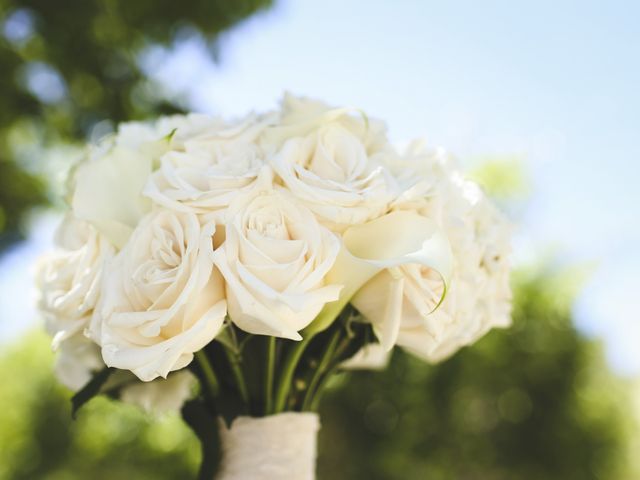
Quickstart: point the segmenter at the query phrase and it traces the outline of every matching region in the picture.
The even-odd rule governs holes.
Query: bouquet
[[[313,479],[319,399],[333,377],[344,369],[381,367],[394,347],[402,348],[428,362],[437,362],[478,339],[493,327],[505,327],[510,323],[509,252],[510,226],[475,183],[465,179],[445,151],[428,149],[418,140],[399,150],[389,143],[384,124],[353,108],[332,108],[320,102],[286,95],[279,110],[229,121],[199,114],[164,117],[153,123],[124,123],[115,134],[90,147],[69,178],[67,200],[69,209],[56,234],[57,250],[42,260],[39,270],[40,307],[58,354],[56,371],[61,381],[77,392],[72,399],[74,412],[95,395],[104,394],[157,411],[179,410],[203,442],[202,478],[213,478],[211,454],[219,437],[222,454],[219,479]]]

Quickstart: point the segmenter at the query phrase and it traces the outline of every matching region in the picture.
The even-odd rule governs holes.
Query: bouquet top
[[[477,186],[464,178],[451,159],[442,150],[428,150],[416,141],[401,152],[388,142],[384,124],[354,109],[334,108],[308,99],[285,96],[280,110],[232,121],[196,114],[163,118],[152,124],[130,123],[121,125],[116,134],[91,148],[70,179],[68,196],[70,209],[57,233],[58,250],[43,261],[39,272],[40,304],[56,347],[62,351],[58,371],[73,389],[86,382],[88,373],[105,365],[133,372],[141,381],[150,381],[188,366],[197,352],[216,339],[224,343],[229,325],[251,334],[301,341],[326,329],[344,312],[359,312],[359,321],[369,323],[383,351],[399,346],[429,361],[436,361],[475,341],[492,327],[508,325],[510,313],[509,264],[509,225]]]

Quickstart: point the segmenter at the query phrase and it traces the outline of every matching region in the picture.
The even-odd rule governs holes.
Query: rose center
[[[251,230],[265,237],[280,240],[289,240],[290,236],[283,213],[273,199],[268,196],[260,196],[254,202],[255,210],[251,211],[246,221],[245,226],[246,230]]]

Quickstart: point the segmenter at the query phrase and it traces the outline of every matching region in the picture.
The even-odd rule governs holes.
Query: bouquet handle
[[[219,420],[222,455],[220,470],[216,480],[314,480],[317,449],[317,434],[320,427],[318,414],[307,412],[287,412],[263,417],[252,417],[242,416],[234,419],[229,428],[222,419]]]

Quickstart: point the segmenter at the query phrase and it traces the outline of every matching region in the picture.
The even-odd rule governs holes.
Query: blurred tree
[[[397,351],[387,371],[350,373],[347,385],[326,396],[322,410],[323,428],[321,437],[320,478],[381,480],[386,479],[561,480],[616,479],[631,478],[626,470],[629,420],[629,401],[625,385],[608,372],[599,345],[580,336],[573,327],[570,311],[573,295],[568,288],[577,284],[571,274],[539,274],[520,275],[517,287],[513,328],[492,332],[477,344],[464,350],[442,364],[431,367]]]
[[[18,237],[20,221],[32,206],[46,203],[44,184],[32,172],[37,171],[32,159],[20,154],[21,144],[39,141],[48,146],[54,142],[86,138],[100,122],[118,122],[166,113],[181,111],[184,106],[180,98],[169,97],[161,88],[153,88],[141,65],[141,53],[154,45],[169,45],[180,35],[203,36],[215,55],[218,35],[242,19],[271,4],[271,0],[195,0],[178,2],[171,0],[66,0],[53,2],[46,0],[0,0],[0,147],[0,249]],[[34,129],[38,134],[25,139],[19,132]]]
[[[321,413],[323,425],[320,438],[319,479],[488,480],[630,480],[638,477],[626,471],[631,415],[625,386],[606,369],[598,344],[580,337],[572,325],[569,307],[572,295],[567,286],[575,285],[572,275],[540,273],[522,276],[517,283],[514,325],[510,330],[491,332],[486,338],[440,365],[429,366],[397,351],[387,372],[351,372],[338,378],[338,383],[325,397]],[[37,333],[0,356],[0,480],[108,478],[194,479],[200,451],[194,436],[176,415],[154,421],[133,407],[100,398],[88,403],[75,423],[69,418],[69,394],[57,385],[50,372],[52,356],[45,333]]]
[[[43,331],[23,338],[23,342],[14,346],[0,358],[0,480],[69,479],[176,479],[194,478],[198,463],[199,447],[190,430],[176,414],[155,420],[134,407],[100,398],[94,400],[80,412],[75,422],[70,417],[70,393],[59,385],[51,373],[52,356],[49,339]]]

